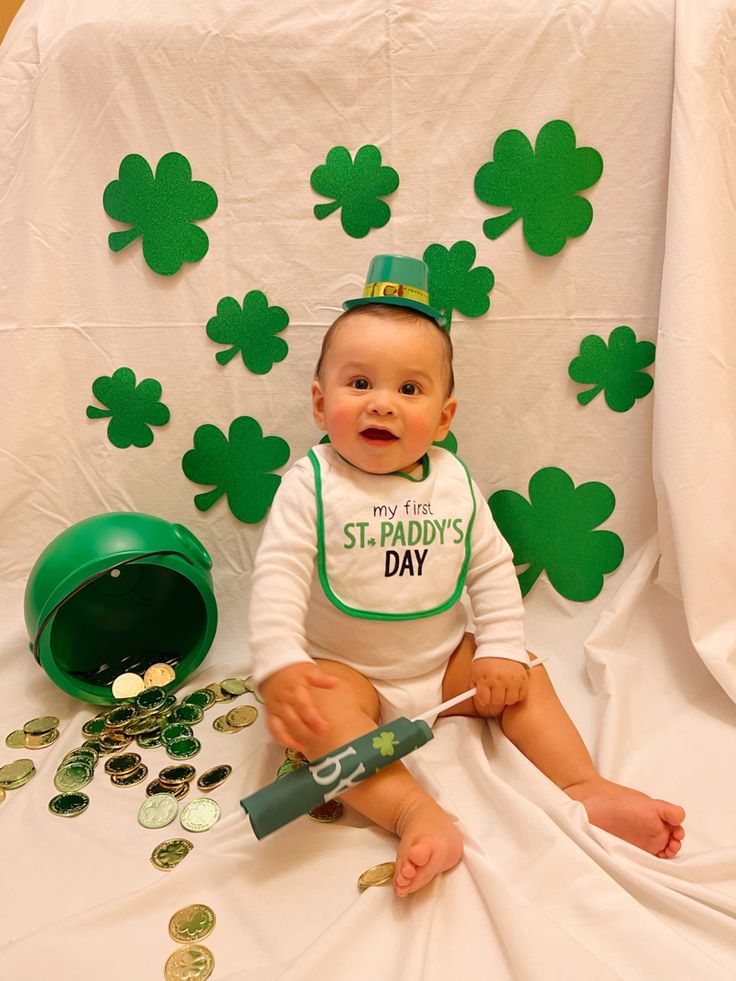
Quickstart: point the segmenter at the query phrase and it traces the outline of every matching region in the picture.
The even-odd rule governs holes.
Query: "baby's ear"
[[[316,380],[312,382],[311,389],[313,416],[316,423],[320,429],[325,430],[324,417],[324,396],[319,381]]]
[[[440,441],[446,437],[449,431],[453,419],[457,409],[458,403],[456,397],[450,396],[445,402],[442,411],[436,435],[434,441],[436,442]]]

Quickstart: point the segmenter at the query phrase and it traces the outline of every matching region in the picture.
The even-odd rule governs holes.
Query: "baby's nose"
[[[379,390],[374,390],[372,399],[368,410],[373,414],[382,415],[393,415],[395,412],[395,407],[394,400],[390,394]]]

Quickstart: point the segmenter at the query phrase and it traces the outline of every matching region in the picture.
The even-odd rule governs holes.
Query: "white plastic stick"
[[[434,708],[419,716],[415,717],[412,721],[425,721],[432,716],[465,700],[475,694],[477,689],[474,687],[442,703]]]

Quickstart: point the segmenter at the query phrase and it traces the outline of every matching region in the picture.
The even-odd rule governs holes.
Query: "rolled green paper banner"
[[[401,717],[333,750],[306,766],[280,777],[271,784],[241,800],[241,805],[249,817],[255,835],[259,840],[302,815],[347,791],[356,784],[372,776],[380,770],[425,744],[433,738],[432,730],[425,721]]]

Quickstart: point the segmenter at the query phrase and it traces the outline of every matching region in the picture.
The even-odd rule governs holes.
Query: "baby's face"
[[[457,401],[446,394],[447,380],[444,343],[437,329],[422,321],[394,321],[374,316],[367,310],[338,327],[321,369],[321,379],[312,384],[313,412],[318,426],[327,432],[334,447],[345,459],[362,470],[378,474],[411,470],[433,442],[446,436],[456,409]]]

